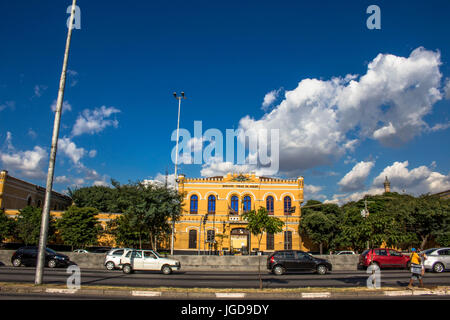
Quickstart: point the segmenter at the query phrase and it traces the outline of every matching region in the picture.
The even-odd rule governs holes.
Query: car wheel
[[[109,270],[114,270],[115,268],[115,264],[112,262],[110,261],[106,263],[106,269]]]
[[[317,268],[317,273],[321,275],[325,275],[327,273],[328,269],[325,265],[319,265]]]
[[[48,262],[48,267],[53,268],[55,268],[57,264],[55,260],[53,260],[53,259]]]
[[[168,275],[172,273],[172,269],[169,267],[171,266],[165,265],[162,268],[162,270],[163,274]]]
[[[130,265],[126,264],[128,265],[124,265],[122,271],[123,269],[123,273],[127,274],[131,274],[132,273],[132,269]]]
[[[285,271],[283,267],[279,265],[275,266],[273,269],[273,273],[276,275],[283,275]]]
[[[444,267],[442,263],[436,263],[433,267],[433,271],[437,273],[440,273],[444,271]]]
[[[15,259],[14,259],[12,263],[14,267],[20,267],[22,264],[21,259],[17,258]]]

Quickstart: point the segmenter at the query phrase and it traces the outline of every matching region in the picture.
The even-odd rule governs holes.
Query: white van
[[[181,268],[181,264],[179,261],[172,259],[164,258],[156,252],[152,250],[130,250],[125,252],[121,258],[120,265],[122,270],[125,274],[129,274],[137,270],[150,270],[161,271],[162,273],[167,275],[172,273],[172,271],[179,271]]]

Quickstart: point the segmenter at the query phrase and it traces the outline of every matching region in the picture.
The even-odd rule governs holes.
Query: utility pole
[[[69,53],[71,38],[76,7],[76,0],[73,0],[70,20],[63,63],[63,67],[61,75],[57,101],[56,108],[53,132],[51,148],[49,164],[46,186],[44,205],[42,215],[37,265],[35,277],[35,284],[39,285],[42,284],[47,241],[48,229],[52,190],[56,157],[62,107],[64,98],[64,94]]]
[[[178,111],[177,132],[176,148],[175,163],[175,175],[176,189],[178,192],[178,177],[177,173],[178,157],[178,153],[179,133],[180,116],[181,106],[181,101],[182,99],[186,99],[185,94],[184,92],[181,92],[181,96],[178,96],[176,92],[173,93],[173,94],[176,100],[177,99],[179,103],[178,106]],[[172,217],[172,222],[171,243],[171,255],[173,255],[174,247],[174,234],[175,224],[174,217]]]

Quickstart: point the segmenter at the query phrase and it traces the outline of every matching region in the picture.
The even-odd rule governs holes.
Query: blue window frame
[[[195,214],[199,213],[198,212],[198,196],[196,195],[192,195],[190,199],[190,213]]]
[[[250,211],[251,209],[251,197],[249,196],[245,196],[243,200],[243,211],[246,212]]]
[[[272,196],[268,196],[266,199],[266,208],[269,214],[273,214],[274,212],[274,198]]]
[[[208,198],[208,213],[215,213],[216,209],[216,197],[214,195],[210,195]]]
[[[235,195],[234,194],[231,198],[231,208],[234,212],[238,213],[239,211],[239,200],[237,196]]]
[[[289,212],[291,208],[291,198],[288,196],[287,195],[284,199],[284,213],[285,215],[289,215],[290,214]]]

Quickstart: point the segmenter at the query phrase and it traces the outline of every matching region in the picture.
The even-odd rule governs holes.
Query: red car
[[[405,255],[398,251],[393,249],[385,248],[377,248],[375,249],[368,249],[361,254],[359,258],[359,267],[367,268],[371,263],[378,265],[378,267],[383,268],[410,268],[410,260],[409,256]]]

